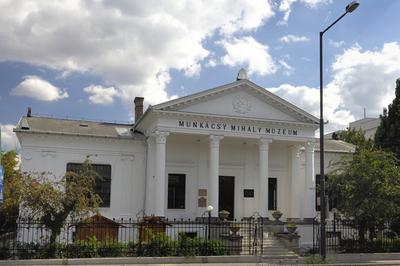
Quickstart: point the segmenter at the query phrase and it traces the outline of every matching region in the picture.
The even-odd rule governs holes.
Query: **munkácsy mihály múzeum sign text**
[[[267,127],[239,124],[233,124],[222,122],[195,121],[190,121],[178,120],[178,127],[183,128],[197,129],[204,130],[210,130],[226,132],[249,133],[264,135],[272,135],[293,136],[298,136],[298,130],[289,128]]]

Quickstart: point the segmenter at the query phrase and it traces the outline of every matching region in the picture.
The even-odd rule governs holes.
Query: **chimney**
[[[135,97],[134,101],[135,107],[135,124],[138,121],[143,114],[143,106],[144,98],[142,97]]]

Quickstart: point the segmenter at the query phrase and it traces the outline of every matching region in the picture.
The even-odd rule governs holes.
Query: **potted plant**
[[[230,212],[225,210],[221,210],[220,212],[219,210],[219,216],[222,220],[226,220],[229,216]]]
[[[280,210],[275,210],[272,214],[273,218],[277,221],[279,221],[279,220],[282,216],[282,212],[278,211]]]
[[[297,229],[297,225],[292,223],[290,223],[286,225],[287,230],[290,234],[294,234],[295,233]]]

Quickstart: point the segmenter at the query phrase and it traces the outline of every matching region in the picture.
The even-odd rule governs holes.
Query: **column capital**
[[[315,141],[307,141],[305,147],[306,152],[309,152],[307,153],[312,152],[310,153],[314,152],[315,146]]]
[[[299,159],[300,157],[300,153],[301,155],[302,150],[304,150],[304,149],[301,144],[297,143],[295,144],[294,144],[288,147],[290,151],[294,156],[295,154],[295,157]]]
[[[271,143],[272,143],[273,140],[269,138],[265,138],[263,137],[259,139],[259,144],[262,145],[267,145],[267,146]]]
[[[170,133],[165,131],[155,131],[154,134],[153,134],[156,139],[156,143],[159,144],[165,144],[166,142],[167,135],[168,137]]]
[[[220,146],[219,145],[220,140],[222,140],[224,136],[220,135],[211,135],[209,136],[210,142],[210,144],[214,147]]]

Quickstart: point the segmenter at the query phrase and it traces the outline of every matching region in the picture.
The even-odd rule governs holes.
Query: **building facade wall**
[[[93,164],[110,164],[112,169],[111,192],[111,204],[109,208],[101,208],[101,212],[106,216],[115,218],[134,217],[141,211],[154,204],[153,190],[154,186],[154,139],[150,138],[146,141],[65,136],[33,134],[25,134],[20,136],[22,147],[22,170],[30,172],[50,172],[54,177],[59,177],[65,174],[67,163],[72,162],[76,163],[83,162],[88,155]],[[186,174],[185,209],[180,210],[167,209],[168,181],[165,182],[165,201],[166,216],[170,218],[193,218],[203,216],[206,208],[198,206],[198,189],[208,189],[209,161],[209,144],[205,136],[197,135],[172,134],[167,137],[166,148],[166,180],[169,173],[181,173]],[[253,140],[238,138],[225,138],[221,140],[220,151],[220,160],[219,175],[235,176],[235,217],[239,219],[253,215],[258,211],[259,183],[258,143]],[[300,184],[304,187],[305,169],[305,156],[304,149],[300,148],[298,170],[293,169],[293,144],[283,141],[275,141],[270,144],[269,153],[269,169],[268,176],[277,178],[277,208],[284,213],[283,218],[293,217],[294,208],[298,208],[301,214],[301,206],[293,206],[292,202],[301,202],[294,195],[293,177],[300,180]],[[340,154],[327,153],[326,158],[327,162],[340,159]],[[254,189],[254,198],[244,198],[243,189]],[[315,173],[319,173],[319,153],[315,153]],[[305,188],[301,188],[298,191],[301,198]],[[268,211],[270,218],[273,211]]]
[[[109,208],[101,208],[100,210],[105,216],[118,218],[129,217],[135,217],[138,211],[142,210],[144,207],[146,159],[145,156],[146,146],[143,141],[84,137],[63,136],[43,134],[19,134],[22,150],[21,162],[22,171],[36,173],[47,172],[55,178],[63,176],[66,171],[66,167],[67,163],[82,163],[88,155],[93,164],[107,164],[111,165],[111,199]]]

